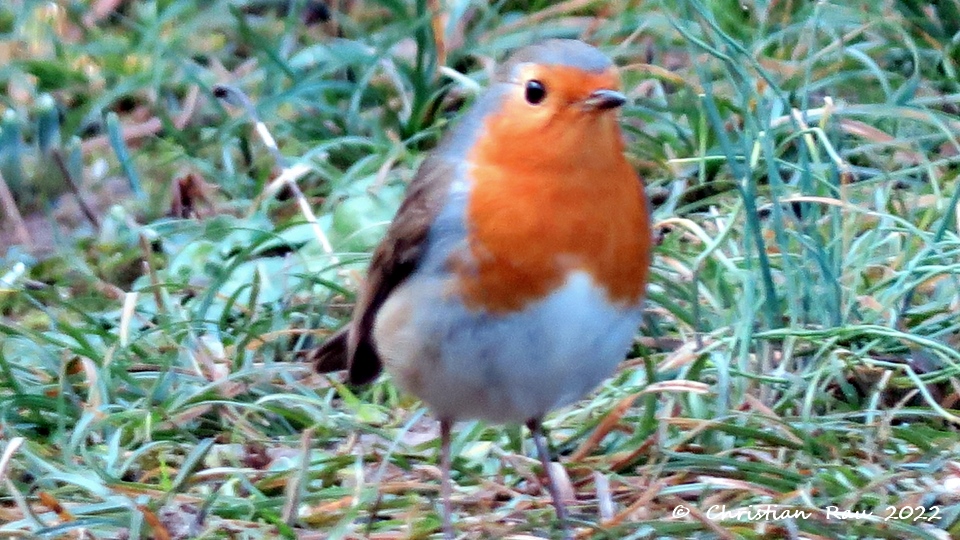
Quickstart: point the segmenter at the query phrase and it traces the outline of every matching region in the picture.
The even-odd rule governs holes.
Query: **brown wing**
[[[382,362],[373,343],[372,332],[377,313],[391,292],[415,271],[424,252],[427,235],[445,200],[455,173],[455,165],[440,157],[429,157],[421,166],[409,187],[407,194],[382,241],[374,251],[366,280],[361,290],[351,324],[342,329],[309,355],[319,373],[348,369],[348,383],[353,384],[365,384],[375,379],[382,370]]]

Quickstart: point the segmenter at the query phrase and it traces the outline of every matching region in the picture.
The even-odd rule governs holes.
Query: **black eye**
[[[533,105],[536,105],[542,102],[546,96],[546,88],[539,80],[531,80],[526,83],[525,90],[525,98],[527,102]]]

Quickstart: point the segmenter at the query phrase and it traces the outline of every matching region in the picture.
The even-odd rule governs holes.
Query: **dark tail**
[[[349,325],[346,325],[328,339],[320,346],[307,353],[306,359],[313,363],[317,372],[322,373],[326,373],[345,370],[348,368],[348,343]]]
[[[372,382],[380,374],[382,367],[382,362],[380,358],[369,339],[361,339],[357,345],[353,355],[352,362],[349,356],[349,333],[350,325],[348,324],[329,338],[320,346],[306,353],[306,359],[314,364],[316,371],[320,373],[325,373],[348,370],[347,382],[352,385],[362,385]]]

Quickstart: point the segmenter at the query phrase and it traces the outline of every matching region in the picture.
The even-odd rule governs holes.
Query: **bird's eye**
[[[525,98],[527,102],[533,105],[536,105],[542,102],[546,96],[546,88],[539,80],[531,80],[526,83],[525,90]]]

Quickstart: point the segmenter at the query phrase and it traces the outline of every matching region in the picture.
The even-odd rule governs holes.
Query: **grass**
[[[579,499],[573,515],[583,538],[960,538],[960,223],[957,2],[755,2],[709,1],[452,3],[441,19],[433,2],[339,2],[327,21],[304,21],[323,11],[317,2],[165,2],[6,2],[0,9],[0,171],[13,197],[2,201],[0,281],[0,536],[55,538],[425,538],[439,533],[437,429],[415,400],[398,392],[387,378],[360,390],[312,373],[293,354],[345,321],[362,268],[418,164],[509,48],[551,36],[583,37],[615,57],[633,102],[622,114],[631,159],[647,180],[659,233],[646,319],[630,359],[591,399],[550,416],[546,425]],[[556,529],[531,446],[517,427],[460,424],[454,442],[457,528],[471,537],[549,537]],[[242,90],[277,141],[284,164],[270,154],[243,108],[214,96],[219,83]],[[318,219],[313,226],[295,191],[274,181],[286,164]]]

